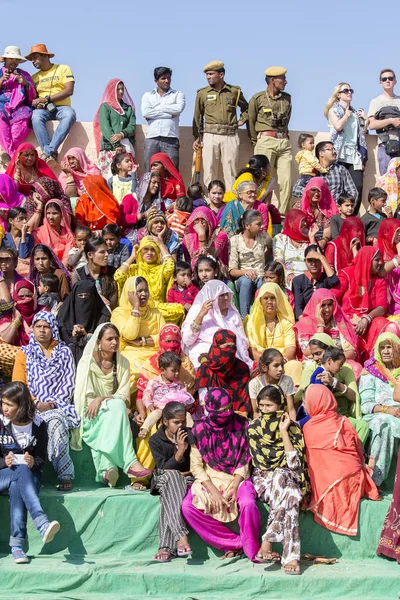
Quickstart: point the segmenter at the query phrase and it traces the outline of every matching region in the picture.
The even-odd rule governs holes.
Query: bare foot
[[[301,572],[299,563],[297,560],[293,560],[286,564],[283,568],[285,573],[289,575],[300,575]]]

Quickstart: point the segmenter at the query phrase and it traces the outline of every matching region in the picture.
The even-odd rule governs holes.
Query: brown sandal
[[[72,480],[68,479],[64,479],[66,480],[59,480],[59,482],[56,488],[58,491],[67,492],[71,491],[73,488],[73,484]]]
[[[239,549],[237,550],[233,550],[225,552],[225,553],[221,558],[220,556],[220,560],[231,559],[242,555],[243,553],[243,549]]]

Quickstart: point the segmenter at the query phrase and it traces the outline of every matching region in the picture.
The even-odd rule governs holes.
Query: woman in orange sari
[[[337,413],[337,403],[332,393],[325,385],[312,384],[307,388],[304,405],[307,413],[311,418],[304,426],[303,430],[312,494],[308,510],[312,511],[316,522],[334,532],[356,537],[358,530],[358,513],[360,500],[365,496],[372,500],[380,500],[378,491],[364,462],[362,446],[355,430],[347,418]]]
[[[78,199],[75,211],[75,216],[78,221],[87,226],[93,231],[100,231],[108,224],[119,224],[120,212],[118,203],[109,189],[105,180],[101,175],[93,175],[86,177],[83,181],[83,186],[85,191]]]

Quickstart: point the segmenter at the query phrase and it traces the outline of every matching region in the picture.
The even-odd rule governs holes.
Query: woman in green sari
[[[75,407],[81,419],[81,425],[72,431],[71,448],[77,451],[82,450],[82,440],[90,447],[96,472],[96,481],[105,483],[110,487],[115,487],[118,480],[120,467],[140,487],[140,481],[146,479],[151,475],[151,471],[143,467],[136,457],[127,410],[130,403],[130,369],[128,360],[120,354],[119,347],[120,338],[118,330],[111,322],[98,326],[87,344],[77,369],[75,393]]]
[[[336,376],[340,389],[332,391],[338,404],[337,413],[347,417],[355,429],[363,446],[368,438],[369,430],[368,424],[362,418],[362,413],[360,403],[360,398],[353,368],[346,361]],[[310,383],[311,377],[317,367],[319,366],[325,351],[329,347],[336,347],[335,341],[328,335],[324,333],[316,333],[311,338],[308,345],[313,361],[307,362],[302,374],[300,385],[294,399],[301,402],[303,394]]]
[[[400,433],[400,338],[388,331],[379,335],[375,344],[372,357],[365,362],[364,366],[365,370],[360,378],[359,387],[362,411],[370,429],[369,454],[374,457],[376,462],[373,477],[374,482],[378,487],[387,478],[393,456],[399,447]]]

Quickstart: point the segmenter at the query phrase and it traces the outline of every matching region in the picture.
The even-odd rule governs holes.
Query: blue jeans
[[[242,320],[249,314],[251,305],[253,301],[256,290],[262,286],[263,282],[263,276],[257,277],[259,278],[254,281],[250,279],[245,276],[241,276],[240,278],[235,281],[235,286],[239,296],[239,310]]]
[[[0,492],[8,491],[10,499],[10,514],[11,522],[10,529],[11,533],[9,545],[23,547],[26,540],[27,510],[29,512],[36,528],[38,529],[49,520],[42,507],[38,496],[41,482],[40,476],[32,471],[27,465],[17,465],[10,468],[5,468],[0,470]]]
[[[50,112],[46,109],[34,109],[32,115],[32,124],[35,135],[43,152],[47,156],[52,156],[56,157],[57,153],[59,147],[65,139],[76,120],[76,114],[74,109],[69,106],[56,106],[55,110]],[[46,123],[51,120],[55,120],[60,121],[51,140],[47,130]]]
[[[153,138],[145,138],[144,145],[144,169],[147,173],[150,169],[150,160],[153,154],[161,152],[167,154],[174,164],[174,166],[179,170],[179,139],[174,137],[164,137],[161,136]]]

